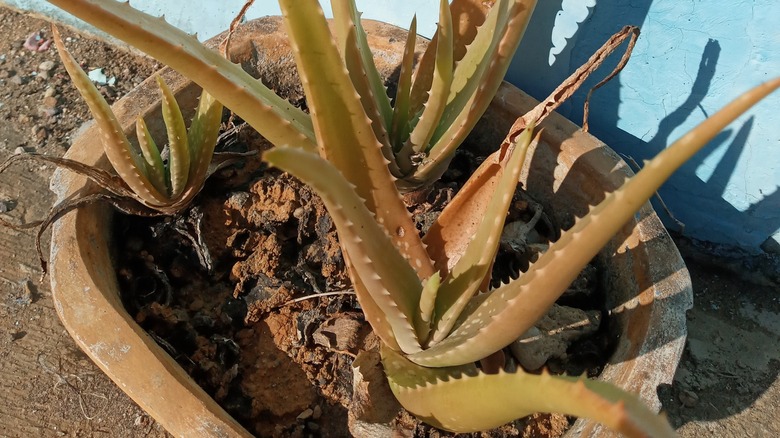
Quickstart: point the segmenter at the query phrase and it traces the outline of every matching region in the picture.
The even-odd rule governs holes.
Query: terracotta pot
[[[171,433],[177,436],[249,436],[248,432],[219,407],[130,317],[121,304],[112,259],[111,208],[94,204],[70,213],[53,226],[51,253],[51,283],[55,305],[62,322],[76,342],[112,380]],[[654,409],[661,408],[656,393],[657,386],[672,380],[686,337],[685,312],[692,304],[690,280],[680,255],[650,206],[646,204],[598,256],[610,314],[609,323],[618,345],[601,377],[637,394]],[[530,164],[521,176],[524,187],[552,213],[559,226],[568,227],[592,205],[603,198],[604,192],[616,189],[631,172],[626,165],[610,148],[555,113],[543,125],[542,141],[533,147]],[[232,58],[273,87],[295,100],[304,96],[296,81],[294,65],[278,18],[266,18],[249,23],[234,36]],[[532,107],[536,101],[509,84],[504,84],[473,137],[477,143],[495,147],[516,117]],[[151,130],[163,131],[155,81],[147,80],[112,107],[130,136],[136,116],[143,113]],[[405,31],[378,23],[365,23],[386,75],[399,64]],[[82,130],[65,156],[89,164],[108,168],[95,125],[89,123]],[[84,178],[59,170],[50,184],[61,202],[97,189]],[[175,92],[183,109],[194,108],[199,88],[173,71],[165,69],[160,73]],[[599,425],[579,420],[567,436],[603,436]]]

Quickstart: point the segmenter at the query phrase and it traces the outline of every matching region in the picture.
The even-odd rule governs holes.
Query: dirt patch
[[[23,15],[2,8],[0,12],[0,34],[3,38],[0,54],[0,82],[2,86],[0,93],[0,118],[12,123],[22,136],[3,136],[1,147],[12,150],[20,146],[29,152],[60,153],[70,143],[70,134],[85,121],[90,119],[86,103],[80,97],[61,63],[51,40],[50,24],[41,20],[22,20]],[[108,102],[112,103],[159,69],[160,65],[146,58],[140,58],[108,44],[84,36],[64,28],[63,36],[66,46],[85,71],[100,70],[105,77],[106,84],[96,84]],[[40,51],[30,51],[31,42],[47,49]]]
[[[732,257],[713,257],[712,252],[686,239],[678,238],[677,243],[688,264],[694,287],[695,306],[688,314],[689,337],[672,387],[660,389],[661,399],[681,437],[716,436],[730,437],[749,436],[780,436],[780,424],[776,419],[777,408],[780,404],[780,308],[779,285],[765,280],[776,271],[762,274],[761,269],[751,269],[745,258],[737,272],[732,271]],[[767,257],[752,258],[758,262]]]

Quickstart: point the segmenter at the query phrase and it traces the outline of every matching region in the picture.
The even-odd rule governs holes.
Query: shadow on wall
[[[538,99],[544,98],[613,34],[626,24],[641,26],[645,22],[652,0],[637,0],[629,2],[600,1],[594,8],[595,1],[554,0],[539,3],[524,39],[510,68],[509,74],[516,84]],[[780,188],[754,202],[743,212],[722,198],[754,124],[751,117],[734,131],[728,130],[720,134],[704,149],[672,176],[660,193],[675,218],[696,228],[712,228],[724,237],[721,242],[743,247],[754,252],[761,243],[780,228],[776,211],[780,204]],[[621,93],[621,75],[594,93],[591,103],[590,131],[619,153],[640,163],[654,156],[676,139],[669,136],[696,111],[709,115],[701,104],[709,90],[716,71],[721,49],[718,41],[710,39],[703,49],[697,73],[686,100],[657,123],[657,132],[650,140],[644,140],[618,128]],[[584,99],[587,91],[614,68],[620,56],[619,51],[558,111],[580,125],[582,121]],[[713,152],[730,139],[730,143],[708,181],[703,181],[695,172]],[[664,210],[663,206],[654,199],[654,207],[669,228],[687,234]],[[557,32],[569,36],[562,50],[559,36],[551,34],[554,26],[559,26]],[[733,236],[754,236],[753,242],[743,241]],[[559,54],[550,56],[554,44]],[[659,69],[663,67],[659,58]]]

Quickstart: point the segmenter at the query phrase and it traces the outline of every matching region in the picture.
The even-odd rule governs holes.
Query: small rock
[[[52,116],[58,113],[57,105],[59,102],[57,98],[53,96],[43,98],[43,103],[40,108],[39,108],[44,115],[48,116]]]
[[[357,347],[359,339],[359,332],[362,326],[361,322],[346,315],[339,317],[335,317],[320,325],[311,336],[316,344],[339,351],[348,351]]]
[[[87,74],[89,78],[93,83],[101,85],[105,85],[107,82],[107,77],[103,72],[103,68],[91,69]]]
[[[43,36],[39,30],[28,35],[26,39],[22,42],[22,47],[32,52],[37,52],[40,44],[41,40],[43,40]]]
[[[235,210],[240,210],[249,200],[251,195],[247,192],[234,192],[230,194],[230,195],[226,203],[226,207]]]
[[[108,78],[104,72],[104,68],[98,68],[89,71],[88,74],[89,79],[94,83],[98,85],[108,85],[112,86],[116,83],[116,78],[112,77]]]
[[[240,299],[229,299],[221,306],[221,320],[226,323],[230,324],[235,328],[243,327],[248,308],[246,302]]]
[[[523,368],[530,370],[535,370],[541,368],[545,364],[552,353],[558,354],[561,348],[553,348],[546,346],[542,346],[542,333],[537,327],[531,327],[526,333],[511,344],[510,348],[513,354]]]
[[[299,414],[296,418],[299,420],[305,420],[311,418],[313,414],[313,411],[310,407]]]
[[[11,70],[1,69],[0,72],[0,79],[6,79],[13,75],[15,73]]]
[[[189,310],[196,312],[201,310],[205,305],[204,301],[200,298],[196,298],[190,303],[189,308]]]
[[[34,286],[30,280],[24,280],[21,284],[21,294],[16,303],[27,306],[35,301],[35,295]]]
[[[13,202],[8,200],[0,200],[0,213],[6,213],[12,210],[13,208]]]
[[[694,407],[699,403],[699,398],[694,392],[687,390],[681,390],[678,397],[683,406],[690,408]]]
[[[42,52],[48,50],[51,44],[51,39],[44,39],[42,32],[38,31],[30,34],[27,38],[22,44],[23,47],[32,52]]]
[[[43,127],[39,125],[35,125],[32,129],[32,135],[35,140],[40,143],[44,141],[48,137],[48,133],[46,129]]]
[[[54,61],[47,60],[38,65],[38,70],[44,72],[48,72],[54,69],[55,65]]]
[[[319,406],[321,405],[316,405],[313,409],[312,419],[317,420],[321,417],[322,413],[322,408]]]
[[[567,357],[567,349],[575,341],[598,330],[600,323],[600,314],[594,311],[589,312],[566,306],[554,305],[543,318],[510,346],[513,355],[526,370],[535,370],[541,368],[550,358],[563,359]]]
[[[44,97],[42,106],[45,108],[52,109],[56,107],[58,103],[58,99],[56,97],[52,96],[47,96],[49,97]]]
[[[16,148],[15,148],[13,153],[16,155],[27,153],[29,153],[29,151],[27,148],[20,146]]]
[[[56,88],[51,86],[47,87],[44,93],[44,98],[55,97],[57,94]]]
[[[50,118],[54,116],[60,112],[57,108],[50,108],[42,105],[38,107],[38,111],[39,115],[46,118]]]
[[[149,417],[145,415],[137,415],[134,421],[134,426],[142,428],[145,428],[149,426],[151,421]]]
[[[108,99],[110,99],[115,98],[117,93],[115,89],[111,87],[107,86],[100,86],[99,90],[102,95]]]
[[[12,84],[21,86],[22,85],[25,83],[24,78],[21,76],[17,74],[17,75],[12,76],[9,80]]]

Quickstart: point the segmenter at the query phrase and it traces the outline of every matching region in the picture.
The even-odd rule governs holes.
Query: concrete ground
[[[780,422],[776,415],[780,406],[780,292],[776,259],[743,257],[737,253],[694,244],[684,238],[676,238],[694,281],[695,307],[689,314],[689,339],[673,385],[658,389],[666,411],[681,436],[756,437],[780,436]],[[0,437],[165,436],[165,432],[130,400],[78,349],[56,317],[47,280],[41,282],[33,234],[0,227],[0,432]],[[59,155],[66,149],[71,132],[87,117],[82,104],[75,103],[53,51],[33,52],[23,47],[27,37],[49,26],[44,22],[0,7],[0,161],[21,149]],[[23,163],[0,175],[0,209],[16,220],[30,221],[43,216],[53,200],[47,186],[52,167]],[[89,47],[80,56],[93,67],[105,67],[122,82],[104,92],[114,98],[156,67],[151,61],[133,57],[112,48],[74,35],[71,43]],[[51,70],[45,61],[55,62]]]

